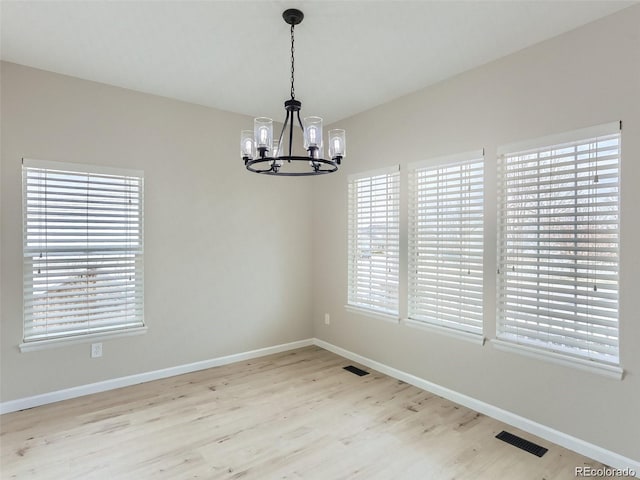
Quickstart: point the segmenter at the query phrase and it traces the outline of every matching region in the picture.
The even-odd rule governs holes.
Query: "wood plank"
[[[0,416],[0,470],[2,478],[72,479],[170,479],[187,478],[232,479],[310,478],[315,479],[502,479],[573,479],[575,466],[602,468],[601,464],[376,371],[361,378],[342,369],[352,362],[317,347],[306,348],[69,400]],[[542,459],[493,438],[503,429],[546,447],[550,450]]]

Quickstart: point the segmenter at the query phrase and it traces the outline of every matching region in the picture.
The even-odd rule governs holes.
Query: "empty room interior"
[[[640,3],[636,1],[80,1],[3,1],[1,5],[0,152],[0,477],[4,479],[548,479],[640,477],[640,181]]]

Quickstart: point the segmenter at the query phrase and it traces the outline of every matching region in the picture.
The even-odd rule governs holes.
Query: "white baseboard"
[[[402,371],[316,338],[302,340],[183,365],[108,380],[0,403],[0,414],[3,414],[91,394],[215,367],[313,345],[317,346],[395,378],[474,410],[605,464],[614,468],[634,470],[640,476],[640,462],[628,458],[621,455],[494,406]]]
[[[613,468],[633,470],[640,479],[640,462],[621,455],[518,415],[452,390],[376,361],[352,352],[314,337],[313,344],[341,356],[364,365],[377,371],[447,399],[532,434],[600,462]]]
[[[174,376],[260,357],[312,345],[314,340],[310,338],[302,340],[240,353],[148,372],[103,381],[56,391],[23,398],[0,403],[0,414],[8,413],[34,407],[91,394]]]

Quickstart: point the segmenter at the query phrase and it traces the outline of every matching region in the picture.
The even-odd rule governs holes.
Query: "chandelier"
[[[241,135],[241,155],[247,170],[256,173],[286,176],[306,176],[331,173],[336,171],[346,153],[346,141],[345,130],[333,129],[328,131],[328,141],[329,159],[324,159],[323,120],[319,117],[307,117],[301,120],[300,116],[301,102],[295,99],[294,76],[294,27],[302,22],[304,15],[299,9],[289,9],[283,12],[284,21],[290,25],[291,43],[291,98],[284,102],[286,117],[278,140],[273,138],[273,122],[272,118],[260,117],[254,119],[254,130],[242,130]],[[302,131],[305,149],[309,155],[305,156],[293,155],[293,143],[294,125],[296,121]],[[310,169],[302,171],[288,171],[282,166],[292,162],[308,162]],[[283,140],[288,140],[286,146]]]

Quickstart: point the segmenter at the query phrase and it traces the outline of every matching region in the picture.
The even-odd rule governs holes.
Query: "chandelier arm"
[[[301,120],[299,111],[296,112],[297,116],[298,123],[302,131],[304,138],[304,126],[302,120]],[[316,171],[320,171],[318,169],[318,165],[315,163],[313,157],[311,160],[313,164],[314,169],[316,169]],[[312,156],[311,151],[310,153],[311,158]]]
[[[299,110],[297,113],[297,117],[299,125],[304,135],[304,126],[302,121],[300,117]]]
[[[286,129],[287,125],[290,120],[290,114],[291,116],[291,121],[293,121],[292,114],[291,112],[287,110],[287,114],[279,137],[278,144],[278,148],[281,149],[282,147],[282,141],[284,133]]]
[[[293,140],[293,133],[294,123],[293,112],[289,112],[291,113],[291,122],[289,126],[289,147],[288,154],[290,158],[292,156]]]

